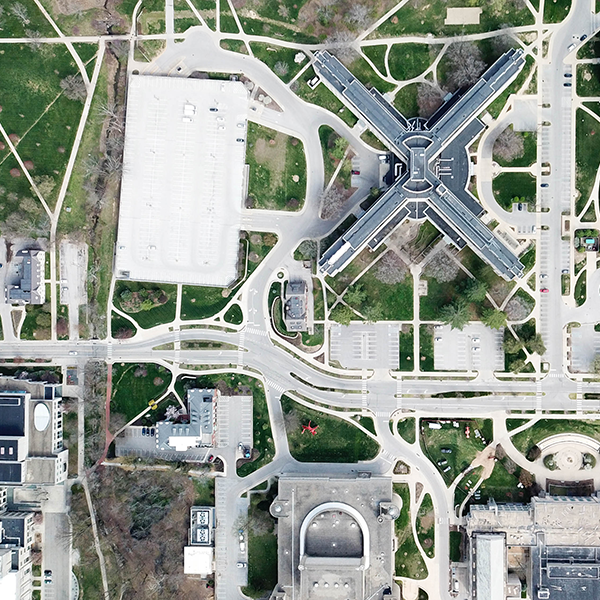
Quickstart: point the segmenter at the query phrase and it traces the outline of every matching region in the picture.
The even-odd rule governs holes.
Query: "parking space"
[[[397,324],[380,323],[376,324],[355,323],[347,326],[333,325],[331,329],[331,359],[338,361],[344,368],[382,368],[397,369],[399,362],[399,329]]]
[[[434,332],[434,362],[436,370],[451,371],[488,370],[494,371],[503,369],[504,365],[503,342],[503,330],[498,331],[489,329],[479,322],[467,325],[462,331],[451,329],[449,325],[436,325]]]
[[[593,324],[585,324],[580,327],[573,328],[571,334],[571,343],[570,347],[571,355],[571,370],[575,372],[590,372],[595,356],[600,354],[600,332],[595,331]]]

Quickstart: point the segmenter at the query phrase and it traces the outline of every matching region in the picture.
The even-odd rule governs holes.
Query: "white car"
[[[473,342],[471,343],[478,343],[480,342],[480,338],[478,337],[473,337],[471,341]]]
[[[238,569],[246,568],[247,564],[246,562],[238,561],[236,565]]]

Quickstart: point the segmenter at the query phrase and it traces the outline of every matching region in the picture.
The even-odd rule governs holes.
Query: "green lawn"
[[[588,436],[600,442],[600,422],[589,420],[547,419],[541,419],[528,428],[512,436],[511,440],[513,444],[522,454],[527,455],[531,448],[547,437],[562,433],[572,432]]]
[[[412,325],[404,325],[402,330],[399,335],[399,340],[400,362],[399,367],[400,371],[405,371],[410,372],[414,370],[414,330]]]
[[[248,586],[241,588],[244,594],[252,598],[263,598],[268,596],[277,583],[277,572],[278,556],[277,551],[276,520],[269,514],[269,507],[276,494],[276,485],[265,494],[252,493],[250,497],[250,505],[248,513],[248,529],[247,533],[248,549]]]
[[[576,78],[577,80],[577,95],[585,97],[595,97],[600,96],[600,82],[599,78],[600,74],[600,64],[583,64],[577,66]]]
[[[399,81],[407,80],[416,77],[426,70],[432,63],[441,49],[441,46],[433,46],[422,44],[410,43],[404,44],[396,44],[391,47],[389,58],[390,75]]]
[[[232,33],[234,34],[239,33],[239,28],[230,10],[224,10],[224,7],[228,9],[229,5],[225,2],[221,2],[220,25],[220,31],[226,33]]]
[[[418,89],[418,83],[412,83],[401,88],[396,94],[393,103],[394,106],[407,118],[415,117],[419,115],[419,109],[417,101]]]
[[[379,307],[380,311],[380,320],[403,320],[405,321],[413,319],[413,294],[412,277],[408,274],[403,282],[396,284],[386,284],[379,281],[370,269],[360,279],[356,285],[360,285],[367,291],[367,295],[364,301],[360,303],[354,303],[348,302],[352,307],[362,312],[370,307]]]
[[[430,460],[435,464],[445,481],[448,485],[466,468],[470,465],[476,454],[486,446],[480,438],[476,437],[475,431],[478,430],[488,444],[492,441],[492,427],[493,423],[491,419],[462,419],[458,420],[450,419],[450,423],[442,424],[442,429],[430,429],[428,423],[435,420],[420,419],[421,447]],[[466,437],[466,426],[470,428],[470,438]],[[451,453],[441,453],[442,448],[451,450]],[[443,460],[447,460],[447,464],[437,464]],[[458,427],[453,427],[453,422],[458,422]],[[443,472],[449,465],[450,471]]]
[[[579,216],[590,196],[600,162],[600,122],[583,110],[579,109],[576,113],[576,146],[575,150],[576,164],[576,186],[578,193],[576,204],[576,211]],[[597,74],[600,75],[600,69]]]
[[[529,502],[531,495],[531,491],[528,486],[521,488],[517,487],[522,470],[509,459],[502,461],[497,461],[490,477],[482,482],[480,489],[480,497],[475,501],[479,504],[487,504],[489,499],[493,499],[499,503],[513,503],[511,502],[525,503]],[[507,470],[506,465],[514,472],[512,474]]]
[[[171,381],[172,375],[165,367],[152,363],[117,363],[113,364],[111,411],[125,415],[128,420],[135,418],[138,414],[148,407],[149,401],[158,399],[164,393]],[[161,410],[160,406],[157,410]]]
[[[583,271],[578,277],[575,285],[574,294],[575,301],[577,306],[580,306],[584,304],[587,298],[587,292],[586,277],[587,271]]]
[[[423,499],[418,509],[416,526],[418,539],[424,551],[429,558],[433,558],[435,554],[434,538],[435,532],[435,514],[432,501],[430,494],[426,494]]]
[[[295,62],[295,58],[299,51],[292,48],[288,48],[260,42],[251,42],[250,46],[255,57],[262,61],[282,79],[287,84],[296,75],[307,62],[306,55],[300,52],[304,57],[301,63]]]
[[[445,25],[446,12],[447,7],[460,7],[465,6],[464,0],[416,0],[399,9],[395,14],[381,24],[369,38],[405,36],[413,34],[458,35],[471,34],[501,29],[503,24],[509,23],[514,26],[534,25],[534,18],[530,11],[522,5],[505,3],[504,10],[498,10],[497,5],[489,4],[480,4],[482,11],[479,25]]]
[[[324,180],[325,186],[330,181],[333,174],[340,159],[333,157],[332,151],[337,152],[336,141],[341,138],[332,128],[326,125],[322,125],[319,129],[319,136],[322,150],[324,165]],[[337,143],[341,145],[341,144],[345,143],[345,148],[349,144],[344,140]]]
[[[398,577],[406,577],[414,579],[425,579],[428,575],[428,570],[415,542],[412,532],[411,524],[410,501],[410,497],[408,485],[404,483],[396,483],[392,485],[394,493],[398,494],[402,500],[402,507],[400,517],[394,521],[395,532],[398,542],[398,548],[395,554],[395,575]]]
[[[287,396],[283,396],[281,400],[283,410],[285,415],[286,431],[291,454],[297,460],[304,462],[343,462],[354,463],[374,458],[379,450],[379,445],[355,426],[337,417],[319,412],[304,406],[294,401]],[[318,426],[316,435],[303,434],[302,425],[308,425],[309,421],[313,426]]]
[[[511,431],[529,422],[531,420],[529,419],[510,418],[512,419],[506,419],[506,426],[508,431]]]
[[[264,126],[249,122],[247,138],[247,162],[249,166],[249,181],[248,194],[253,208],[261,208],[275,210],[299,210],[303,206],[306,190],[306,161],[302,141]]]
[[[295,86],[292,89],[299,97],[307,102],[317,105],[335,114],[349,126],[353,127],[359,119],[321,82],[313,90],[308,86],[307,82],[316,76],[314,69],[310,66],[297,81]]]
[[[577,58],[580,59],[591,58],[595,58],[600,56],[600,36],[597,34],[585,41],[585,43],[581,45],[577,53]]]
[[[203,319],[213,315],[221,311],[231,300],[231,291],[223,288],[190,286],[183,286],[182,291],[181,318],[184,320],[192,320]]]
[[[495,198],[498,203],[504,210],[511,211],[513,203],[523,202],[529,205],[530,210],[534,210],[536,201],[536,180],[530,173],[524,173],[512,172],[510,173],[502,173],[493,179],[493,189]]]
[[[207,477],[202,479],[198,479],[194,478],[193,481],[195,493],[194,504],[196,506],[215,506],[215,479],[211,477]]]
[[[462,535],[460,531],[450,531],[450,546],[449,555],[450,561],[455,562],[460,562],[462,557],[461,546],[462,548]]]
[[[26,305],[26,309],[25,318],[21,328],[21,334],[20,338],[26,340],[46,340],[51,338],[51,319],[49,297],[48,300],[44,305]]]
[[[221,39],[220,44],[221,48],[234,52],[244,54],[249,54],[245,43],[243,40],[229,39]]]
[[[505,105],[510,95],[517,93],[523,85],[532,69],[536,67],[533,58],[530,56],[526,56],[526,64],[514,81],[508,86],[502,94],[488,106],[487,110],[494,118],[498,118],[498,117]]]
[[[26,10],[21,19],[16,16],[11,9],[15,3],[3,3],[2,19],[0,23],[0,37],[30,37],[29,32],[36,32],[40,34],[44,37],[56,37],[57,33],[52,27],[50,23],[39,9],[33,0],[19,0],[19,4]],[[4,44],[3,48],[9,47],[9,44]]]
[[[544,23],[558,23],[564,20],[570,11],[571,5],[571,0],[547,0],[544,5],[544,17],[543,19]]]
[[[363,46],[361,49],[364,54],[372,61],[375,66],[383,75],[387,75],[387,70],[385,66],[385,54],[388,46],[382,45],[378,45],[376,46]]]
[[[398,421],[397,426],[397,430],[400,436],[406,441],[411,444],[415,442],[416,438],[416,423],[414,417],[408,417]]]
[[[243,313],[241,307],[237,304],[232,304],[223,317],[226,322],[231,324],[240,325],[243,321]]]
[[[435,370],[433,340],[433,325],[424,325],[420,325],[419,338],[420,344],[418,361],[419,359],[420,370],[430,372]]]
[[[439,312],[442,307],[449,304],[458,299],[463,297],[461,292],[465,285],[470,279],[464,271],[460,270],[456,277],[450,282],[440,282],[433,277],[425,277],[428,286],[427,291],[427,295],[420,297],[419,301],[420,307],[420,319],[426,321],[435,321],[439,320]]]
[[[276,39],[298,43],[315,44],[319,42],[318,38],[300,31],[291,28],[284,25],[279,25],[266,22],[260,19],[256,19],[248,17],[239,17],[245,33],[251,35],[267,36]]]
[[[177,287],[173,284],[163,284],[136,282],[120,280],[116,282],[113,300],[115,306],[127,313],[131,318],[135,320],[141,328],[146,329],[162,324],[169,323],[175,319],[176,299]],[[156,290],[161,289],[168,297],[167,302],[147,310],[142,310],[138,312],[129,312],[123,303],[122,296],[124,292],[130,291],[133,293],[143,290]]]
[[[323,320],[325,317],[324,296],[320,280],[314,277],[313,278],[313,285],[314,307],[314,319],[318,321],[319,320]]]
[[[363,57],[357,57],[348,67],[352,74],[368,88],[374,87],[383,94],[394,89],[394,85],[385,81],[378,75],[376,73]]]
[[[111,316],[111,332],[113,337],[122,339],[126,339],[132,337],[137,333],[137,329],[132,322],[112,311]]]

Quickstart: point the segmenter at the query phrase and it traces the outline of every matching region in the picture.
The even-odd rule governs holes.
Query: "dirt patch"
[[[16,168],[14,168],[9,171],[10,175],[14,178],[19,177],[21,176],[21,172],[20,169]]]
[[[164,382],[164,380],[163,379],[159,377],[155,377],[153,380],[153,384],[156,386],[159,386],[163,384]]]
[[[24,167],[29,171],[33,170],[35,168],[34,163],[30,160],[26,160],[28,161],[24,161]]]
[[[433,546],[433,542],[431,538],[427,538],[423,540],[422,545],[425,548],[430,548]]]
[[[9,135],[9,139],[14,143],[18,143],[20,140],[20,138],[18,134],[12,133],[10,134]]]
[[[271,187],[276,188],[283,184],[283,174],[285,170],[287,148],[286,145],[288,135],[278,132],[274,138],[267,139],[263,138],[257,139],[254,149],[254,157],[258,163],[267,167],[271,173]]]
[[[435,522],[435,518],[434,513],[435,512],[431,511],[425,515],[421,517],[420,518],[421,524],[421,528],[425,531],[429,530],[434,524]]]
[[[5,145],[3,142],[0,142],[0,150],[4,150],[6,146]]]
[[[91,9],[104,7],[105,1],[103,0],[53,0],[52,4],[55,11],[60,14],[71,15]]]
[[[57,152],[63,154],[65,153],[65,147],[64,147],[61,146],[57,148]]]

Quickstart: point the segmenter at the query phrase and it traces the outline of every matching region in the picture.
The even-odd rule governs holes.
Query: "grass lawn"
[[[269,507],[276,494],[277,486],[271,486],[270,490],[265,494],[252,493],[250,497],[250,505],[248,513],[248,529],[247,533],[248,551],[248,586],[241,588],[244,594],[252,598],[263,598],[268,596],[277,583],[277,566],[278,562],[277,553],[276,519],[269,514]]]
[[[19,4],[25,9],[22,20],[15,16],[11,8],[15,3],[3,3],[3,7],[2,20],[0,24],[0,37],[30,37],[28,32],[33,31],[42,35],[42,37],[56,37],[57,33],[37,6],[33,0],[19,0]],[[8,43],[2,47],[8,47]]]
[[[360,137],[365,143],[371,147],[376,150],[383,151],[387,151],[387,148],[383,142],[370,130],[366,129],[361,135]]]
[[[395,575],[398,577],[406,577],[414,579],[423,579],[427,577],[428,571],[424,561],[414,539],[411,526],[410,497],[408,485],[403,483],[393,484],[393,492],[399,495],[402,500],[402,508],[399,518],[394,521],[395,532],[398,542],[398,546],[395,556]]]
[[[435,321],[439,320],[439,312],[442,307],[462,297],[461,291],[466,283],[470,279],[464,271],[460,270],[455,279],[450,282],[439,282],[433,277],[425,277],[428,286],[427,291],[427,296],[423,296],[419,298],[420,310],[420,319],[427,321]]]
[[[418,83],[412,83],[403,87],[396,93],[393,104],[406,118],[416,117],[419,113],[419,109],[417,101],[418,89]]]
[[[159,284],[153,283],[133,282],[120,280],[116,282],[113,301],[116,306],[128,314],[138,323],[141,328],[146,329],[162,324],[168,323],[174,320],[175,316],[177,287],[173,284]],[[143,290],[156,290],[161,289],[168,297],[167,302],[154,307],[149,310],[142,310],[138,312],[130,312],[123,303],[122,294],[128,291],[134,293]]]
[[[363,57],[357,57],[348,67],[352,74],[368,88],[374,87],[383,94],[394,89],[394,85],[384,80],[378,75],[376,73]]]
[[[505,3],[502,10],[497,10],[496,5],[481,3],[480,25],[445,25],[444,21],[446,17],[448,7],[460,7],[465,6],[464,0],[416,0],[399,9],[395,14],[381,24],[377,30],[368,37],[394,37],[414,34],[457,35],[471,34],[501,29],[502,24],[509,23],[514,26],[534,25],[534,18],[531,12],[522,5]]]
[[[493,179],[493,189],[495,198],[498,203],[504,210],[511,211],[513,203],[523,202],[528,204],[531,210],[535,210],[536,196],[536,179],[528,173],[511,172],[509,173],[502,173]]]
[[[306,55],[293,48],[288,48],[260,42],[251,42],[250,46],[256,58],[262,61],[282,79],[286,83],[292,80],[295,76],[307,62]],[[296,63],[295,57],[299,53],[304,57],[301,63]]]
[[[132,337],[137,333],[137,329],[133,323],[113,311],[111,314],[111,332],[113,337],[122,339],[126,339]]]
[[[326,277],[327,284],[337,293],[341,295],[363,270],[375,260],[385,249],[383,245],[375,252],[371,252],[368,248],[361,251],[357,257],[339,273],[334,277]]]
[[[184,14],[189,14],[189,16],[181,16],[182,12],[176,12],[174,22],[174,33],[182,33],[186,31],[191,27],[197,26],[201,25],[200,21],[196,18],[192,11],[183,13]]]
[[[261,208],[275,210],[299,210],[303,206],[306,190],[306,161],[302,142],[292,137],[264,126],[249,122],[248,127],[247,163],[249,164],[249,183],[248,194],[253,208]]]
[[[397,430],[400,436],[406,441],[411,444],[415,442],[416,438],[416,423],[414,417],[408,417],[398,421],[397,426]]]
[[[373,63],[378,70],[384,75],[387,75],[387,70],[385,66],[385,54],[388,46],[382,45],[378,45],[376,46],[363,46],[361,50]]]
[[[310,67],[303,74],[292,88],[299,97],[307,102],[317,105],[335,114],[346,123],[349,127],[353,127],[359,119],[323,84],[319,83],[313,90],[308,86],[307,82],[316,76],[314,69]]]
[[[531,420],[529,419],[522,419],[514,418],[512,419],[506,419],[506,426],[508,431],[511,431],[529,422]]]
[[[419,360],[420,370],[429,372],[435,370],[434,358],[433,335],[433,325],[420,325],[420,334]]]
[[[322,125],[319,129],[319,136],[322,150],[324,165],[324,180],[325,186],[330,181],[339,162],[340,161],[331,154],[335,147],[336,140],[341,139],[337,132],[327,125]],[[344,148],[349,145],[344,139]]]
[[[541,419],[528,428],[512,436],[511,440],[513,444],[522,454],[527,455],[531,448],[547,437],[558,434],[567,432],[576,433],[588,436],[600,442],[600,422],[588,420],[546,419]]]
[[[230,10],[224,10],[229,8],[228,2],[221,2],[220,25],[220,31],[226,33],[232,33],[234,34],[239,33],[239,28]]]
[[[522,470],[508,459],[508,461],[497,461],[490,477],[482,482],[480,489],[480,497],[475,501],[479,504],[487,504],[488,500],[493,498],[497,503],[513,503],[511,502],[525,503],[529,502],[531,495],[530,489],[525,487],[521,488],[517,487]],[[512,474],[505,468],[510,463],[509,469],[514,470]]]
[[[481,259],[469,248],[465,247],[458,255],[462,263],[477,280],[487,283],[489,291],[498,299],[506,297],[515,284],[514,282],[506,282],[502,277],[495,273],[492,267],[487,264]]]
[[[416,526],[418,539],[424,551],[429,558],[433,558],[435,554],[434,538],[435,532],[435,514],[432,501],[430,494],[426,494],[418,509]]]
[[[207,478],[198,479],[194,478],[193,481],[195,493],[194,504],[196,506],[215,506],[215,479],[211,477],[205,477]]]
[[[287,396],[283,396],[281,400],[286,426],[286,432],[291,453],[294,458],[302,462],[343,462],[354,463],[374,458],[380,449],[378,443],[351,424],[337,417],[308,408],[294,401]],[[303,434],[301,425],[308,425],[310,421],[313,426],[318,425],[316,436]]]
[[[220,44],[221,48],[234,52],[244,54],[249,54],[245,43],[243,40],[229,39],[221,39]]]
[[[454,498],[454,502],[455,506],[460,506],[472,489],[480,479],[483,472],[483,467],[480,466],[470,471],[463,476],[458,483],[455,489]]]
[[[379,281],[370,269],[360,279],[355,285],[361,285],[367,292],[367,296],[365,300],[359,304],[353,304],[349,303],[352,307],[362,312],[369,307],[379,306],[381,314],[379,320],[394,320],[405,321],[413,319],[413,294],[412,277],[408,274],[402,283],[394,284],[386,284]]]
[[[43,194],[50,205],[54,205],[82,111],[83,102],[66,99],[60,86],[61,79],[78,72],[71,55],[63,45],[43,45],[37,52],[28,45],[5,44],[0,55],[0,70],[3,82],[0,92],[0,105],[2,109],[2,122],[8,134],[16,136],[13,140],[23,161],[30,161],[34,164],[29,169],[35,181],[42,184]],[[0,181],[5,192],[30,196],[29,184],[23,174],[17,177],[8,176],[9,168],[18,167],[14,159],[6,160],[9,150],[7,146],[0,153]],[[0,210],[0,220],[5,220],[7,215],[19,208],[19,200],[7,197],[2,199]]]
[[[577,80],[577,95],[584,97],[595,97],[600,96],[600,64],[583,64],[577,66],[576,78]]]
[[[458,420],[450,419],[450,423],[442,424],[442,429],[430,429],[428,423],[435,420],[420,419],[420,433],[421,447],[430,460],[435,464],[448,486],[465,468],[470,465],[478,452],[487,446],[480,438],[476,437],[475,430],[479,431],[487,443],[492,442],[493,428],[493,421],[489,419],[462,419]],[[466,426],[470,427],[470,437],[466,438]],[[451,453],[441,453],[442,448],[451,450]],[[460,427],[453,427],[453,421],[458,423]],[[440,465],[437,463],[446,460],[447,464]],[[449,465],[450,471],[443,472]]]
[[[399,371],[406,371],[410,372],[414,370],[414,330],[412,325],[404,325],[399,335],[399,344],[400,357]]]
[[[600,162],[600,123],[592,116],[580,109],[576,113],[576,146],[575,150],[576,162],[576,187],[578,192],[578,196],[576,202],[576,212],[579,216],[590,196]],[[600,75],[600,69],[597,74]],[[600,65],[593,65],[599,67]]]
[[[583,271],[579,276],[576,282],[574,292],[574,296],[577,306],[581,306],[586,302],[587,296],[587,292],[586,277],[587,271]]]
[[[396,44],[391,47],[389,58],[390,75],[399,81],[407,80],[416,77],[426,70],[432,63],[441,49],[441,46],[433,46],[422,44],[409,43],[405,44]]]
[[[325,314],[324,297],[322,288],[320,280],[314,277],[312,278],[313,286],[314,308],[314,319],[318,321],[318,320],[322,320],[325,318]]]
[[[547,0],[544,4],[544,12],[543,23],[558,23],[564,20],[570,11],[571,5],[571,0]]]
[[[190,320],[203,319],[213,315],[221,311],[231,299],[231,291],[225,288],[189,286],[183,286],[182,291],[181,318],[184,320]],[[225,297],[224,292],[227,294]]]
[[[232,304],[226,312],[224,316],[224,321],[231,324],[240,325],[243,321],[243,313],[241,307],[237,304]]]
[[[501,95],[488,106],[487,110],[494,118],[498,118],[508,99],[511,95],[517,93],[523,85],[532,69],[536,67],[533,58],[530,56],[526,56],[526,64],[514,81],[509,85]]]
[[[310,334],[307,332],[302,332],[302,342],[305,346],[314,347],[320,347],[324,342],[324,324],[315,324],[314,327],[314,333]]]
[[[133,419],[149,405],[149,401],[158,399],[164,393],[171,381],[172,375],[165,367],[152,363],[114,363],[113,368],[113,377],[111,407],[111,411],[123,414],[129,420]]]
[[[460,531],[450,531],[450,537],[449,544],[450,542],[449,557],[451,562],[460,562],[462,558],[462,554],[461,550],[462,546],[462,535]]]
[[[524,150],[523,155],[515,158],[511,161],[507,161],[494,154],[493,159],[500,165],[504,167],[526,167],[531,165],[537,160],[537,136],[535,132],[518,132],[515,134],[523,138]]]
[[[597,33],[596,35],[590,38],[582,45],[580,47],[577,53],[577,58],[580,59],[591,58],[595,58],[600,56],[600,37]]]
[[[285,26],[265,22],[264,20],[239,16],[244,32],[249,35],[267,36],[271,38],[298,43],[315,44],[319,42],[318,38]]]
[[[29,340],[48,340],[51,336],[51,320],[50,305],[49,300],[43,305],[26,305],[26,312],[24,321],[22,326],[20,339]]]

